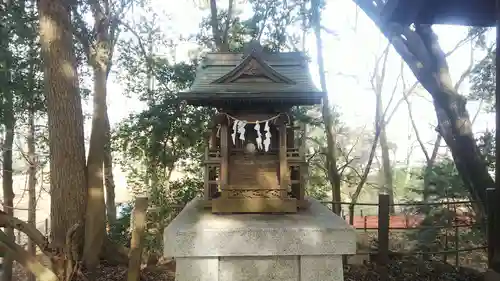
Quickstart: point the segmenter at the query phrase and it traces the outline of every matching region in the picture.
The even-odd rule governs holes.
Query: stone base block
[[[310,207],[295,214],[249,214],[217,215],[204,208],[202,199],[195,199],[179,214],[165,230],[164,237],[164,256],[176,258],[176,281],[323,281],[343,281],[342,255],[356,253],[356,232],[343,220],[317,201],[309,199]]]
[[[176,280],[181,281],[254,281],[265,281],[269,280],[278,281],[343,281],[342,261],[341,256],[278,256],[272,257],[268,256],[266,257],[233,257],[179,258],[176,261],[177,268],[176,275]]]

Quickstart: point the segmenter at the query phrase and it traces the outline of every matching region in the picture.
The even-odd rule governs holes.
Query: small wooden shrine
[[[304,134],[304,127],[297,127],[290,113],[292,107],[298,105],[312,105],[321,103],[324,94],[316,88],[310,76],[306,57],[300,52],[273,53],[265,51],[259,43],[251,42],[242,53],[208,53],[197,71],[196,77],[190,90],[179,94],[181,99],[192,105],[216,107],[218,113],[214,118],[208,147],[205,154],[205,184],[204,197],[214,213],[295,213],[299,208],[308,206],[304,200],[305,177],[307,170],[304,139],[297,138],[298,133]]]

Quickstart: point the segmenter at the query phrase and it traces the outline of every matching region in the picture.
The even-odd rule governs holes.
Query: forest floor
[[[485,279],[483,272],[468,268],[457,268],[450,264],[439,261],[423,261],[413,258],[392,260],[388,266],[389,280],[381,280],[379,276],[380,267],[374,263],[370,263],[344,266],[344,280],[347,281],[491,281],[498,281],[499,276],[489,279]],[[141,277],[141,281],[174,281],[175,271],[175,265],[173,262],[168,264],[160,266],[147,267],[142,270]],[[99,269],[100,275],[97,281],[127,281],[127,267],[115,267],[102,265]],[[23,269],[16,267],[16,278],[12,281],[23,281],[27,280]],[[76,281],[88,281],[81,273]],[[328,281],[326,280],[316,280],[319,281]]]
[[[391,261],[388,267],[389,279],[386,281],[484,281],[484,273],[473,269],[463,267],[457,268],[450,264],[439,261],[423,261],[415,259],[409,259],[407,260],[395,260]],[[379,274],[381,267],[374,263],[368,263],[360,265],[350,265],[344,266],[344,281],[382,281]]]

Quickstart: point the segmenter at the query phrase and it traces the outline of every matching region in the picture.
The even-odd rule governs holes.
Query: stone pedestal
[[[311,204],[309,209],[295,214],[245,214],[217,215],[204,208],[202,199],[195,199],[187,205],[164,231],[164,256],[176,258],[176,281],[269,281],[343,281],[342,255],[356,253],[356,233],[347,223],[316,200],[308,199]]]

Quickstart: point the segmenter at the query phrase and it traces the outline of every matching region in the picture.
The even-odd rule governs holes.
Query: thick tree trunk
[[[0,105],[2,108],[2,114],[4,134],[3,145],[2,149],[3,153],[2,165],[3,203],[3,209],[9,216],[13,216],[13,200],[14,198],[12,176],[12,149],[14,129],[13,102],[13,90],[11,86],[12,75],[10,69],[13,63],[12,55],[10,51],[11,35],[9,31],[10,25],[0,24],[0,35],[3,39],[0,39],[0,64],[4,67],[0,73],[0,82],[2,82],[0,89]],[[5,254],[3,262],[3,269],[2,280],[7,281],[12,280],[12,273],[13,257],[12,253],[3,251]],[[12,228],[6,227],[5,229],[6,237],[10,242],[14,242],[14,233]],[[7,23],[10,21],[9,16],[0,16],[0,19]],[[6,3],[4,8],[9,9],[10,3]]]
[[[64,247],[67,233],[73,225],[83,220],[85,212],[86,192],[86,173],[82,108],[77,75],[75,55],[72,46],[72,33],[67,27],[71,25],[69,7],[65,0],[41,0],[37,2],[40,22],[40,37],[42,56],[44,63],[45,91],[47,102],[47,109],[49,133],[51,201],[51,236],[53,245],[60,250]]]
[[[36,177],[37,161],[36,157],[35,136],[35,122],[34,109],[30,109],[28,119],[29,125],[29,131],[27,139],[28,151],[28,156],[27,154],[29,168],[28,169],[28,193],[29,197],[28,208],[28,223],[36,228]],[[36,256],[36,246],[33,240],[29,238],[28,245],[28,253],[33,256]],[[31,274],[29,276],[29,281],[35,281],[35,276]]]
[[[316,40],[317,54],[317,60],[322,91],[326,93],[323,99],[322,110],[322,114],[325,126],[325,130],[327,139],[327,151],[326,155],[329,180],[332,188],[332,200],[335,202],[341,202],[340,181],[340,176],[337,168],[336,147],[336,141],[335,122],[333,116],[333,109],[331,108],[327,91],[325,72],[322,52],[321,25],[320,26],[321,18],[319,8],[319,2],[316,0],[311,3],[313,13],[312,18]],[[341,210],[341,204],[333,204],[333,211],[340,216]]]
[[[89,271],[90,278],[94,278],[95,271],[100,259],[106,259],[107,261],[120,262],[128,259],[115,249],[117,249],[113,243],[106,238],[106,207],[104,189],[104,174],[106,168],[106,183],[109,192],[107,193],[110,211],[111,222],[116,215],[114,204],[114,186],[111,174],[112,168],[109,146],[109,129],[106,100],[107,90],[107,79],[111,67],[112,51],[117,38],[117,26],[113,20],[116,10],[110,9],[102,9],[100,1],[94,1],[90,4],[94,22],[94,33],[92,38],[85,38],[79,37],[84,47],[94,75],[94,88],[92,125],[87,163],[87,201],[83,255],[83,262]],[[123,5],[127,5],[124,1]]]
[[[4,97],[4,107],[3,114],[5,134],[3,148],[3,167],[2,172],[4,209],[8,216],[13,216],[13,201],[15,196],[13,191],[12,162],[13,162],[12,155],[15,122],[13,108],[13,91],[7,90]],[[12,280],[12,270],[13,256],[9,253],[7,253],[3,262],[3,269],[4,267],[2,278],[4,281],[8,281]],[[15,241],[14,232],[13,228],[9,227],[5,227],[5,233],[10,241]]]
[[[494,182],[489,173],[486,165],[473,136],[470,122],[468,122],[468,114],[465,108],[465,101],[454,106],[451,106],[456,108],[455,114],[461,116],[459,120],[463,120],[462,128],[452,128],[452,124],[457,122],[450,122],[448,116],[441,107],[435,101],[434,104],[436,109],[439,126],[438,131],[445,141],[451,152],[457,169],[463,181],[471,196],[471,199],[479,203],[474,208],[479,218],[484,218],[486,213],[486,188],[494,186]],[[457,135],[452,131],[460,129],[462,133]]]
[[[458,171],[473,200],[480,202],[481,208],[478,213],[482,218],[485,213],[486,208],[482,202],[486,202],[486,188],[494,186],[494,182],[489,173],[485,162],[474,138],[471,125],[464,98],[455,93],[454,101],[444,105],[444,110],[442,105],[435,101],[434,103],[439,126],[438,130],[441,135],[450,149]],[[456,116],[454,120],[450,120],[449,115],[446,111],[451,112],[452,116]]]
[[[116,215],[115,192],[115,185],[113,175],[113,169],[112,156],[110,134],[110,127],[109,120],[107,112],[105,116],[106,130],[106,143],[104,157],[104,173],[105,179],[106,201],[106,211],[107,217],[108,227],[115,224],[116,220]]]

